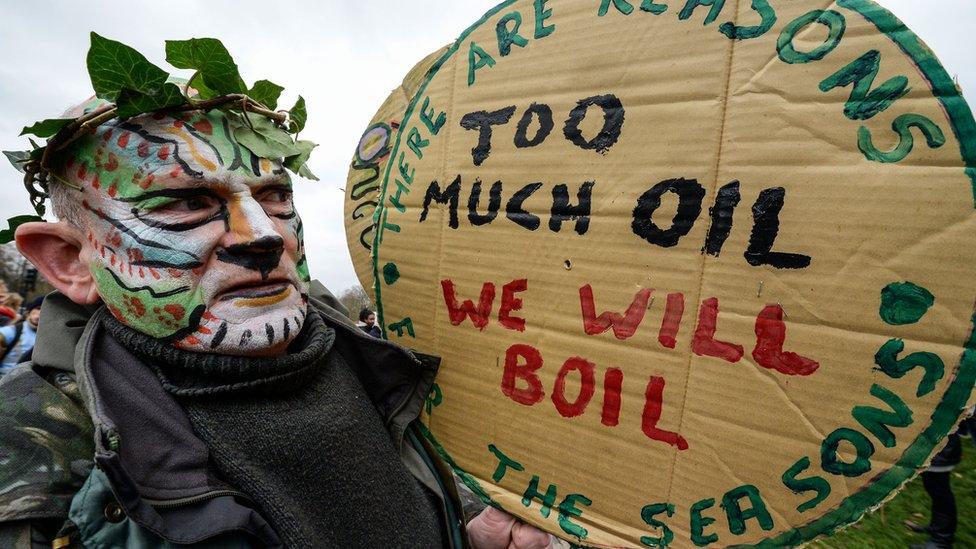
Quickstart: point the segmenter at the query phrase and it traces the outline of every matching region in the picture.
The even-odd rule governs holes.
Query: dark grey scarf
[[[174,396],[186,412],[196,434],[208,445],[216,471],[227,481],[250,497],[289,547],[442,547],[443,538],[436,501],[404,467],[378,414],[346,358],[332,348],[337,333],[311,310],[303,329],[286,356],[275,358],[246,358],[201,354],[179,350],[128,328],[111,317],[103,321],[108,331],[121,343],[152,366],[165,389]]]

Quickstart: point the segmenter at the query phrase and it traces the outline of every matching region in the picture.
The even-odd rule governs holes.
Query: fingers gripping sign
[[[474,549],[564,549],[569,547],[568,543],[558,539],[534,527],[521,522],[505,512],[492,507],[488,507],[468,523],[467,528],[470,540]]]

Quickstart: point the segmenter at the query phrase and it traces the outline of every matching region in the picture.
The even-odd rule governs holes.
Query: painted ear
[[[80,230],[64,222],[51,223],[45,222],[32,222],[19,226],[15,234],[16,244],[21,253],[30,260],[47,281],[63,294],[76,303],[86,305],[98,302],[100,298],[97,291],[97,286],[88,266],[87,256],[89,252],[88,245]]]

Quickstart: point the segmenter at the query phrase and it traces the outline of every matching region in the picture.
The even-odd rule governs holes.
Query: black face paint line
[[[228,211],[226,206],[227,201],[209,189],[196,187],[164,189],[143,193],[132,197],[124,197],[116,198],[115,201],[137,205],[130,210],[134,217],[147,226],[171,232],[182,232],[189,231],[219,220],[227,221]],[[215,200],[219,205],[219,210],[205,219],[198,221],[182,223],[169,223],[165,221],[152,218],[152,210],[138,207],[138,203],[159,197],[181,199],[205,197]]]
[[[179,253],[192,258],[193,262],[199,264],[199,257],[192,253],[175,249],[168,245],[144,238],[137,234],[129,227],[120,221],[95,208],[91,207],[87,200],[82,201],[83,207],[95,215],[100,219],[107,222],[120,231],[126,234],[144,246]]]
[[[195,333],[199,328],[203,315],[206,311],[206,306],[202,304],[196,307],[190,314],[188,318],[188,325],[181,329],[166,337],[161,339],[162,342],[170,344],[181,340]]]
[[[228,140],[232,143],[234,152],[234,158],[231,163],[227,168],[228,171],[233,171],[242,166],[242,157],[240,147],[233,135],[230,129],[226,116],[222,121],[225,136],[227,136]]]
[[[196,129],[191,123],[186,123],[182,126],[187,132],[206,145],[211,149],[215,156],[219,165],[224,166],[224,161],[220,152],[206,137],[196,130]],[[224,124],[227,125],[227,119],[224,117]]]
[[[259,160],[257,156],[252,153],[250,156],[250,166],[252,173],[256,176],[260,176],[261,174]]]
[[[678,178],[663,181],[644,193],[639,199],[633,213],[632,230],[634,234],[652,244],[667,248],[676,246],[681,238],[689,233],[701,213],[705,190],[695,179]],[[679,196],[679,204],[670,228],[662,229],[655,224],[652,218],[655,211],[660,207],[662,196],[669,191]]]
[[[252,242],[234,245],[219,249],[216,254],[219,261],[240,266],[247,269],[260,272],[262,280],[267,279],[268,274],[278,266],[284,249],[284,240],[277,236],[266,236]]]
[[[150,133],[141,126],[137,124],[127,122],[119,124],[119,127],[134,133],[140,136],[146,141],[159,145],[171,145],[173,148],[172,157],[180,166],[189,177],[196,178],[202,178],[204,174],[192,168],[180,155],[180,144],[176,140],[163,138]]]
[[[811,257],[803,254],[779,252],[772,251],[779,229],[779,215],[784,205],[786,192],[783,187],[764,189],[760,194],[752,209],[754,222],[748,248],[744,255],[748,263],[753,266],[769,265],[779,269],[800,269],[808,267],[811,262]]]
[[[131,262],[131,265],[135,267],[144,267],[158,269],[166,269],[170,268],[182,270],[188,270],[198,268],[204,264],[200,261],[192,261],[180,263],[171,262],[159,260],[139,260]]]
[[[513,105],[496,111],[478,111],[465,114],[460,121],[460,125],[467,130],[479,130],[478,144],[472,149],[472,158],[475,166],[479,166],[489,157],[491,150],[492,126],[507,124],[517,108]]]
[[[169,291],[162,292],[158,292],[148,285],[136,287],[132,287],[125,284],[114,271],[113,271],[107,267],[105,269],[112,277],[119,286],[125,290],[134,293],[141,291],[146,291],[154,298],[161,299],[184,293],[190,290],[190,286],[182,286]]]
[[[211,349],[217,348],[223,341],[227,334],[228,328],[227,322],[223,321],[217,330],[210,344]]]

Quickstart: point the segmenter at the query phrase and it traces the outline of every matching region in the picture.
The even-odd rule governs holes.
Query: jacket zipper
[[[250,498],[245,494],[235,490],[226,489],[224,490],[217,490],[193,496],[169,500],[155,500],[143,498],[143,501],[156,509],[170,509],[193,505],[199,503],[220,497],[231,496],[243,499],[246,501],[251,502]]]

